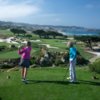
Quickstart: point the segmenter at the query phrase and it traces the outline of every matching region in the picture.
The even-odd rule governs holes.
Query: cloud
[[[3,1],[5,0],[0,0],[0,20],[6,20],[7,19],[8,20],[13,18],[13,19],[17,18],[24,17],[31,15],[33,15],[40,12],[41,11],[40,7],[34,4],[28,4],[32,1],[31,0],[27,0],[24,2],[22,2],[23,1],[25,0],[21,0],[21,2],[17,2],[18,3],[12,3],[11,0],[7,0]],[[38,0],[36,1],[40,2]]]
[[[34,23],[59,23],[61,22],[60,15],[61,14],[55,13],[50,13],[44,11],[46,10],[42,8],[43,4],[45,4],[45,0],[14,0],[16,1],[12,0],[0,0],[0,20],[9,21],[19,22]],[[40,20],[43,19],[45,20]]]

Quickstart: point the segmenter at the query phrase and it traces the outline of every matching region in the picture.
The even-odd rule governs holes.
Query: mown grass
[[[0,52],[0,59],[9,59],[14,58],[18,58],[19,56],[17,52],[17,50],[13,50],[15,51],[10,51],[6,52],[8,51]]]
[[[100,92],[100,80],[92,80],[92,73],[86,68],[77,68],[77,75],[78,83],[76,84],[71,84],[65,79],[64,81],[64,76],[66,72],[66,70],[67,69],[59,67],[61,68],[38,68],[30,69],[28,73],[29,84],[25,84],[21,82],[20,71],[2,72],[0,74],[0,96],[1,100],[99,100]],[[9,75],[11,78],[9,79],[5,78]],[[67,71],[67,77],[68,75],[68,69]],[[99,77],[100,79],[100,74]]]
[[[14,35],[12,34],[14,33],[10,32],[10,30],[1,30],[0,28],[0,37],[6,38]]]
[[[0,46],[9,46],[11,44],[4,42],[0,42]]]
[[[41,42],[35,44],[35,46],[38,45],[39,47],[39,44],[49,44],[49,45],[54,47],[58,47],[58,49],[54,49],[54,48],[49,49],[50,51],[55,52],[64,52],[68,51],[68,48],[66,44],[69,40],[65,39],[67,40],[63,39],[42,39],[40,38],[36,35],[32,34],[32,39],[39,39]],[[16,51],[11,51],[13,52],[9,51],[6,51],[8,52],[4,52],[0,53],[0,58],[8,58],[6,57],[10,58],[8,57],[13,58],[14,57],[15,58],[19,57],[18,56]],[[84,50],[85,47],[83,47],[80,45],[75,46],[77,47],[77,49],[81,54],[84,58],[89,59],[93,57],[93,55],[89,53],[88,53],[85,51]],[[11,30],[0,30],[0,37],[5,36],[3,37],[7,37],[14,36],[14,34],[9,31]],[[0,46],[9,46],[9,44],[7,43],[0,43]],[[41,48],[37,48],[33,46],[33,50],[35,50],[35,51]],[[34,54],[34,53],[35,52],[31,53]]]
[[[65,42],[69,41],[68,40],[64,40],[54,39],[40,39],[41,42],[39,43],[35,43],[35,45],[33,45],[33,51],[35,51],[39,50],[40,49],[39,45],[40,46],[39,44],[50,44],[48,45],[55,47],[59,47],[57,49],[55,48],[49,48],[49,51],[56,52],[67,52],[68,50],[68,48]],[[0,58],[8,58],[6,57],[10,58],[8,57],[13,58],[13,57],[16,58],[18,57],[17,52],[18,51],[14,51],[10,52],[12,51],[6,51],[8,52],[4,52],[0,53]],[[93,57],[93,55],[83,50],[85,49],[80,45],[77,45],[76,47],[77,49],[80,53],[85,59],[89,59]],[[0,43],[0,46],[4,45],[8,47],[8,43]],[[32,53],[34,56],[34,52]]]
[[[76,47],[79,52],[84,58],[88,60],[92,58],[93,56],[94,58],[94,55],[85,51],[85,45],[84,47],[80,45],[76,45]]]
[[[61,50],[64,51],[66,50],[66,44],[63,42],[68,42],[66,40],[56,39],[42,39],[42,42],[46,44],[50,44],[50,46],[57,47]]]
[[[7,51],[0,52],[0,59],[8,59],[19,58],[21,56],[18,54],[18,50],[12,50],[10,51],[11,50]],[[35,55],[37,53],[36,50],[38,49],[34,49],[33,51],[32,49],[31,55]]]

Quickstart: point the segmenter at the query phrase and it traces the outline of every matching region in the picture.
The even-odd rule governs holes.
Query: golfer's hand
[[[18,46],[18,49],[22,48],[20,47],[22,46]]]
[[[74,60],[70,60],[70,63],[74,62],[72,61]]]
[[[22,49],[23,46],[18,46],[18,49]]]

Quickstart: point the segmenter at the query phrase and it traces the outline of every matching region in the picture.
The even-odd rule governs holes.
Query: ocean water
[[[99,32],[91,31],[86,31],[80,30],[82,31],[72,30],[64,30],[62,31],[61,32],[61,33],[66,35],[73,36],[77,35],[78,36],[82,35],[83,36],[88,36],[86,35],[91,36],[96,36],[100,35],[100,33]]]

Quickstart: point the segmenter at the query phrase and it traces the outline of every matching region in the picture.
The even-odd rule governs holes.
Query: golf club
[[[63,78],[63,82],[65,80],[68,72],[69,68],[66,68],[66,70],[65,74]]]

